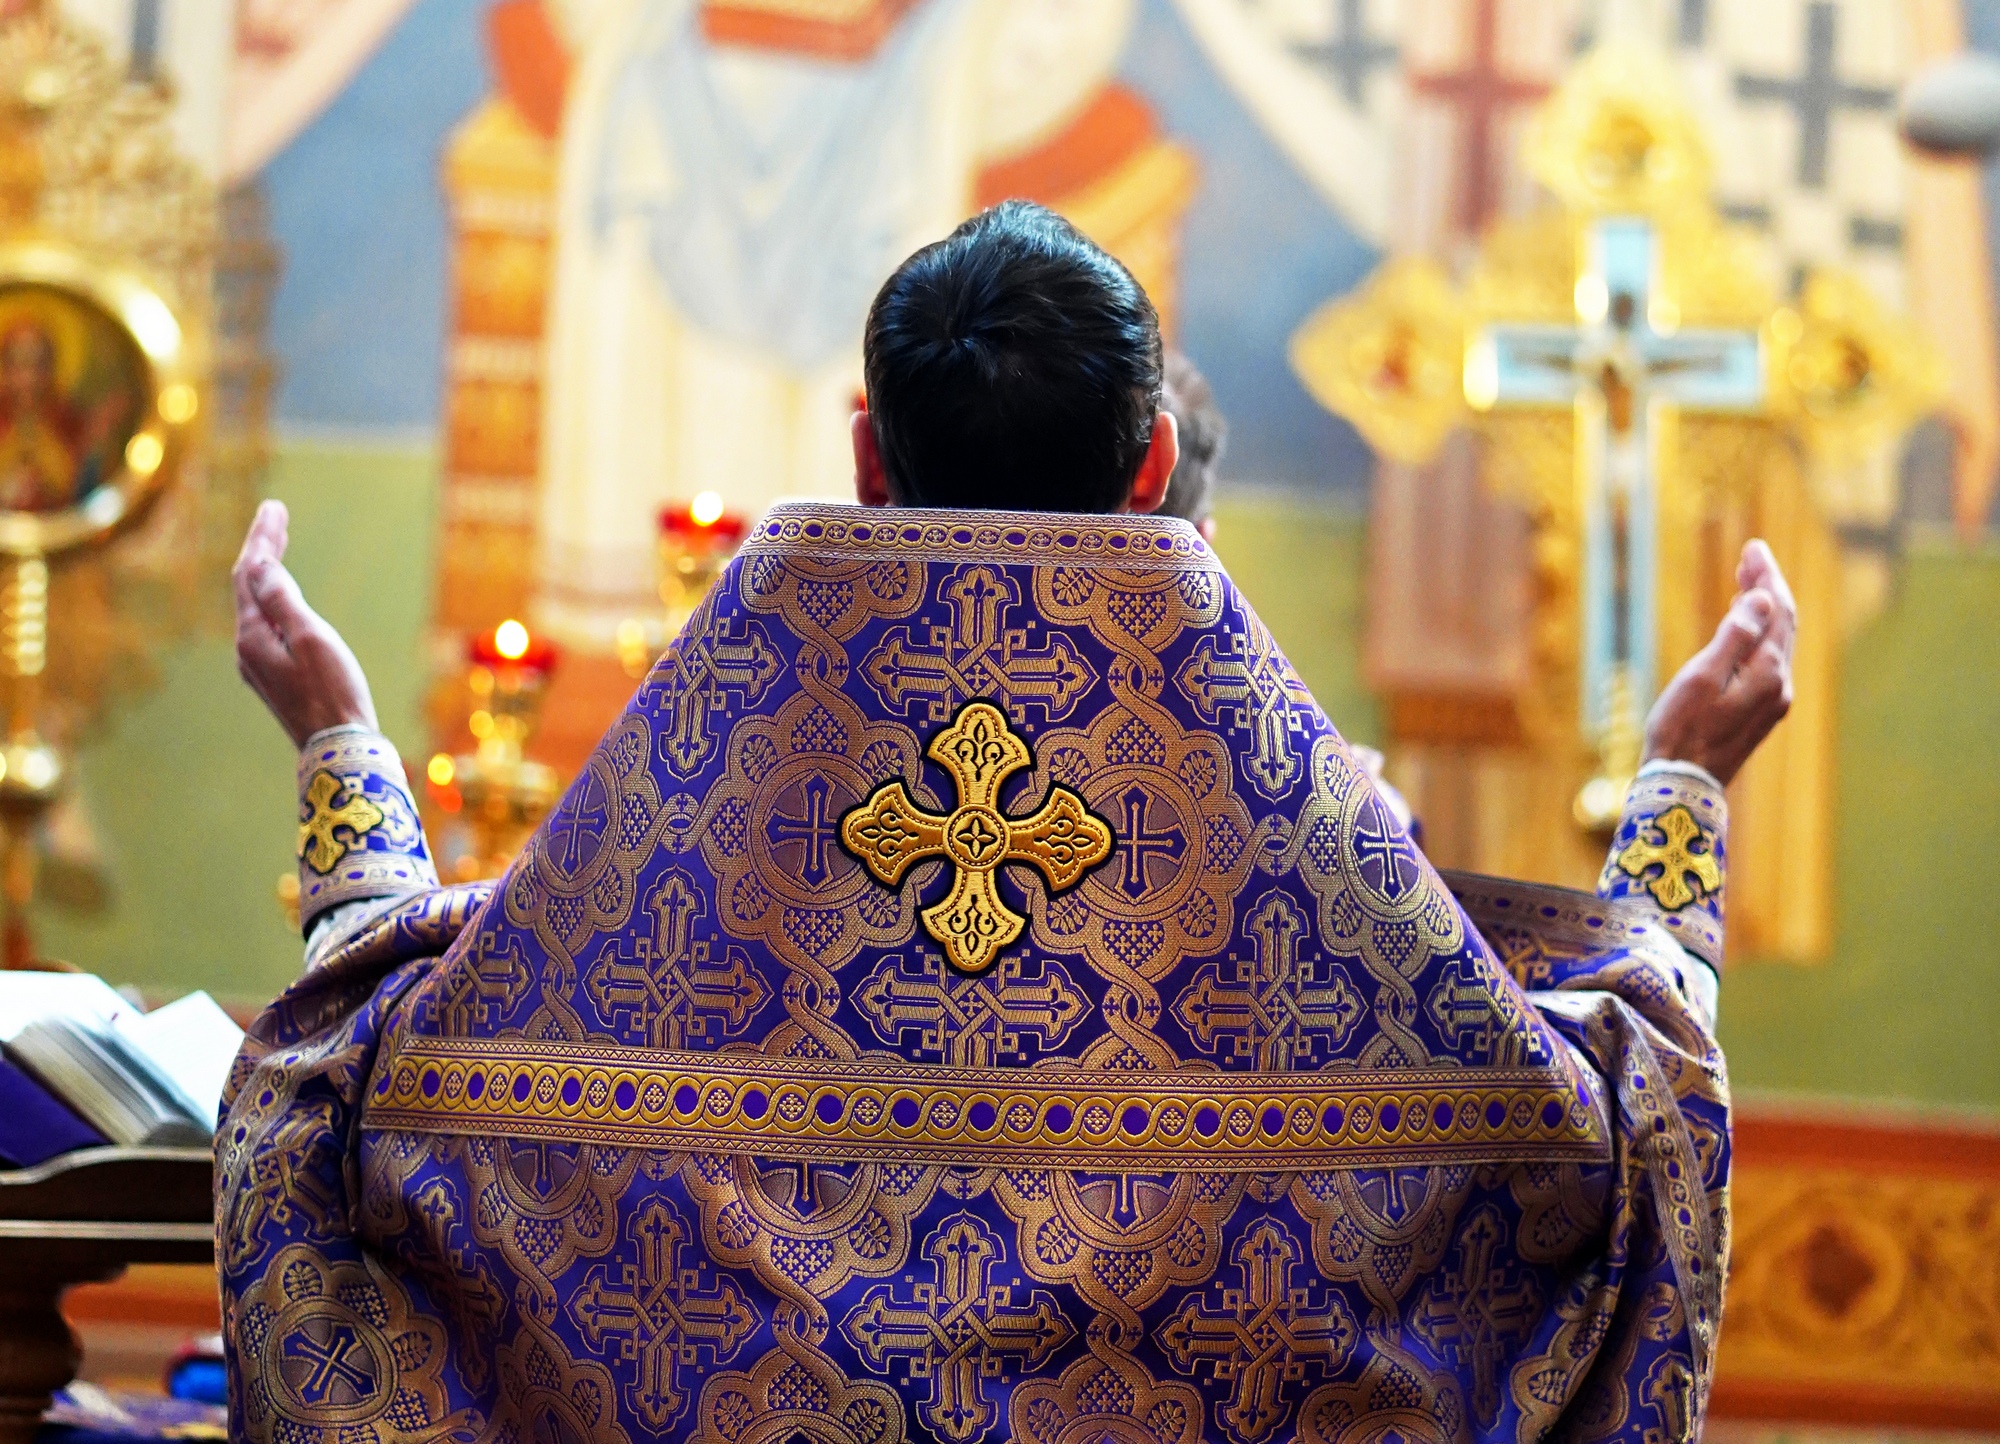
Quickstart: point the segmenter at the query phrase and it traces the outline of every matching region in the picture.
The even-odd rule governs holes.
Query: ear
[[[1170,481],[1180,455],[1176,421],[1170,412],[1163,410],[1156,413],[1148,448],[1135,474],[1128,500],[1123,510],[1139,514],[1155,512],[1165,499]]]
[[[862,505],[880,507],[891,505],[885,474],[868,411],[865,405],[852,415],[850,423],[851,440],[855,465],[855,485],[857,501]]]

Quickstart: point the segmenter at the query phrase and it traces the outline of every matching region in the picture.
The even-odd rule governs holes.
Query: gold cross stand
[[[1930,347],[1848,275],[1816,272],[1793,299],[1776,293],[1755,236],[1725,224],[1711,198],[1708,143],[1671,60],[1655,51],[1609,42],[1579,61],[1526,129],[1526,166],[1558,205],[1493,223],[1457,278],[1421,257],[1394,258],[1358,290],[1322,306],[1294,337],[1291,362],[1310,392],[1392,461],[1419,465],[1437,456],[1453,433],[1470,433],[1483,482],[1523,512],[1530,532],[1517,671],[1505,681],[1506,737],[1411,735],[1405,757],[1452,745],[1482,748],[1478,821],[1442,860],[1577,885],[1593,877],[1639,756],[1646,707],[1675,669],[1704,642],[1728,603],[1735,540],[1768,527],[1801,600],[1801,692],[1791,722],[1737,787],[1743,908],[1787,952],[1824,933],[1823,919],[1796,915],[1821,893],[1806,870],[1818,854],[1787,839],[1823,837],[1831,826],[1823,768],[1831,753],[1835,549],[1813,478],[1889,446],[1940,394]],[[1443,683],[1411,697],[1471,710],[1495,699]],[[1446,676],[1451,654],[1408,664],[1406,678],[1434,660]]]

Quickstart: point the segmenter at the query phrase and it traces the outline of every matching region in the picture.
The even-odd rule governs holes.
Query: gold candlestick
[[[9,968],[31,967],[35,961],[28,913],[36,882],[35,838],[40,823],[60,793],[65,779],[61,758],[37,732],[42,675],[46,662],[49,569],[43,557],[31,555],[11,559],[0,592],[0,673],[7,687],[6,732],[0,749],[0,893],[5,915],[0,927],[0,963]]]
[[[467,725],[477,745],[471,754],[435,754],[426,769],[432,803],[469,830],[469,847],[450,849],[448,870],[457,881],[500,876],[560,796],[562,781],[554,769],[525,757],[525,746],[534,729],[546,682],[558,659],[555,646],[530,634],[522,623],[509,619],[489,633],[478,634],[469,642],[467,682],[472,704]]]
[[[666,609],[666,628],[668,639],[678,633],[701,602],[734,553],[749,528],[745,518],[727,511],[720,494],[705,491],[688,503],[672,503],[661,511],[659,518],[660,597]]]

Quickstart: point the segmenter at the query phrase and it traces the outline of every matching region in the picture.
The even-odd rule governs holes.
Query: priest
[[[1737,600],[1712,641],[1663,691],[1597,897],[1435,872],[1191,525],[1154,516],[1177,458],[1154,309],[1126,271],[1045,210],[1007,204],[908,259],[876,297],[865,338],[869,406],[851,428],[860,506],[788,505],[770,511],[504,878],[439,888],[394,748],[377,733],[361,669],[285,573],[283,508],[260,511],[236,569],[240,666],[298,745],[306,975],[260,1018],[237,1068],[218,1144],[217,1222],[234,1433],[289,1444],[414,1440],[1037,1441],[1693,1440],[1712,1375],[1727,1246],[1728,1088],[1713,1029],[1727,851],[1724,785],[1787,706],[1793,608],[1766,548],[1746,549]]]

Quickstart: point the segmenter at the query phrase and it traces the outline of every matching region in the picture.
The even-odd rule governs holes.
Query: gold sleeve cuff
[[[301,751],[297,772],[299,832],[298,843],[300,923],[308,935],[316,918],[348,902],[418,892],[439,884],[399,755],[389,739],[363,728],[340,728],[315,734]]]
[[[1652,770],[1632,782],[1597,890],[1603,898],[1629,901],[1650,911],[1684,949],[1719,971],[1723,958],[1727,814],[1726,795],[1712,777],[1696,768]]]

